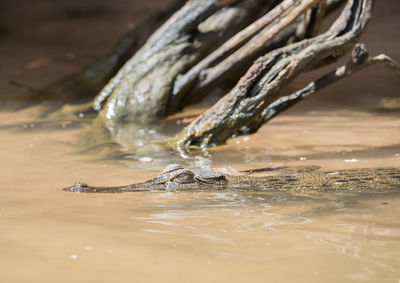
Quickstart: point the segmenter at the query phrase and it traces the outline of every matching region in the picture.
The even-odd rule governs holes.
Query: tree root
[[[258,59],[242,78],[235,87],[211,108],[201,115],[184,129],[171,141],[171,145],[179,150],[192,145],[205,147],[217,145],[223,143],[229,138],[233,136],[256,131],[260,126],[271,118],[306,96],[301,93],[307,93],[307,90],[315,88],[314,92],[324,84],[332,75],[325,76],[293,96],[296,98],[286,100],[281,97],[280,90],[297,76],[301,72],[311,68],[314,68],[339,57],[351,50],[360,36],[370,18],[372,6],[372,0],[354,0],[348,2],[342,13],[328,31],[311,39],[307,39],[273,51]],[[340,77],[341,70],[346,75],[345,66],[334,76]],[[354,52],[362,49],[359,45]],[[385,62],[393,62],[386,58]],[[319,84],[316,89],[315,83]]]
[[[264,124],[266,123],[277,115],[290,108],[305,98],[330,85],[370,65],[381,64],[387,67],[400,75],[400,65],[391,58],[383,54],[372,57],[368,57],[368,53],[365,44],[356,44],[353,50],[350,58],[346,65],[341,66],[314,81],[310,83],[302,89],[290,95],[281,97],[271,104],[263,111],[261,115],[245,128],[238,132],[238,135],[242,135],[254,133]]]
[[[142,47],[120,70],[103,89],[95,99],[94,104],[95,109],[100,111],[100,116],[114,125],[123,122],[152,122],[160,119],[171,113],[170,101],[175,80],[180,75],[184,73],[199,61],[229,38],[249,24],[256,18],[260,10],[266,9],[273,1],[247,0],[233,0],[229,1],[215,0],[198,1],[190,0],[151,36]]]
[[[295,41],[299,39],[296,25],[305,18],[304,14],[312,11],[306,21],[303,38],[315,34],[318,30],[325,15],[325,11],[332,11],[335,6],[344,0],[329,1],[325,0],[246,0],[224,1],[218,0],[196,1],[190,0],[147,40],[145,44],[121,69],[118,73],[103,89],[94,101],[94,108],[100,112],[100,117],[114,129],[116,125],[128,122],[147,123],[156,121],[178,111],[184,106],[199,100],[217,87],[232,86],[240,77],[256,58],[277,47],[285,46],[289,40]]]
[[[273,102],[266,108],[249,124],[237,130],[234,134],[234,136],[246,135],[257,132],[260,127],[279,114],[295,105],[299,102],[320,90],[350,75],[371,65],[380,64],[385,66],[400,75],[400,64],[391,58],[384,54],[381,54],[373,57],[369,57],[365,44],[356,44],[352,52],[351,57],[345,65],[341,66],[310,83],[302,89],[292,94],[285,96],[279,98]],[[201,116],[190,124],[179,134],[168,143],[184,155],[185,147],[196,145],[192,143],[190,138],[184,138],[188,137],[187,132],[190,132],[196,125],[203,116]],[[205,147],[216,144],[210,144],[208,137],[201,139],[201,135],[196,141],[203,141],[200,146]],[[220,139],[219,142],[224,142],[225,140]],[[215,133],[219,133],[216,129]]]
[[[51,92],[60,97],[78,98],[84,93],[91,95],[102,88],[91,105],[99,114],[96,123],[101,123],[113,133],[122,131],[124,123],[147,123],[157,121],[204,97],[216,89],[232,89],[212,107],[193,121],[169,142],[170,146],[182,152],[187,147],[194,146],[207,147],[221,144],[231,137],[255,132],[266,122],[315,92],[361,69],[373,64],[383,64],[400,74],[399,65],[389,57],[382,55],[369,57],[364,45],[357,43],[371,16],[373,0],[189,0],[174,14],[172,8],[160,15],[154,15],[122,39],[110,56],[106,57],[79,73],[46,88],[42,94]],[[333,62],[352,51],[351,59],[346,64],[317,79],[299,91],[285,96],[281,90],[301,73]],[[326,15],[345,2],[347,3],[341,14],[326,32],[318,34]],[[88,111],[87,107],[70,107],[64,111]],[[177,0],[173,7],[183,4],[184,0]],[[160,27],[147,39],[156,26]],[[168,18],[164,25],[159,23]]]

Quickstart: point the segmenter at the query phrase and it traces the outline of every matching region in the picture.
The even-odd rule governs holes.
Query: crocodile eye
[[[194,181],[194,174],[190,171],[184,171],[179,173],[169,180],[171,181],[182,184],[193,183]]]

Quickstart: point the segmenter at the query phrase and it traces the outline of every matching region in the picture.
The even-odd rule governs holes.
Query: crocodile
[[[170,164],[159,175],[152,179],[145,182],[122,186],[106,187],[93,187],[81,182],[76,183],[70,187],[63,189],[66,191],[85,193],[110,193],[139,192],[192,191],[240,190],[253,191],[264,191],[269,190],[307,192],[307,191],[322,192],[335,191],[376,192],[391,192],[400,190],[400,168],[390,167],[353,169],[333,171],[319,171],[319,166],[294,167],[276,176],[266,176],[262,177],[243,175],[236,176],[220,173],[207,166],[196,168],[185,168],[178,164]]]

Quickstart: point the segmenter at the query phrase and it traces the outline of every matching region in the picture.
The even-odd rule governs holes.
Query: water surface
[[[400,166],[400,146],[392,143],[399,137],[399,119],[393,119],[393,115],[359,114],[359,118],[345,111],[339,117],[323,112],[314,113],[308,118],[295,115],[287,115],[277,119],[257,135],[236,138],[220,148],[207,152],[195,152],[185,160],[176,154],[166,153],[159,158],[157,152],[146,152],[147,160],[140,154],[133,153],[118,159],[104,159],[101,151],[82,151],[89,125],[69,125],[53,123],[48,126],[36,124],[29,118],[19,115],[30,111],[25,110],[19,113],[5,112],[0,113],[9,126],[2,128],[0,137],[2,146],[0,169],[1,188],[0,193],[0,278],[1,282],[187,282],[263,282],[267,281],[278,282],[333,282],[362,281],[397,282],[400,277],[400,194],[364,195],[354,192],[315,199],[273,192],[258,193],[229,191],[215,193],[195,192],[114,194],[77,194],[60,190],[76,181],[83,181],[93,185],[119,185],[142,181],[152,177],[167,163],[208,164],[235,172],[247,169],[281,165],[319,165],[326,169],[386,166]],[[376,133],[370,136],[371,126]],[[299,126],[290,126],[296,120]]]

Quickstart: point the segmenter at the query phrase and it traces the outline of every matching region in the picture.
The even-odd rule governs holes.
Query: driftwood
[[[200,1],[190,0],[149,38],[143,46],[121,69],[118,73],[103,89],[94,101],[94,109],[100,112],[100,116],[114,128],[119,122],[152,122],[178,111],[183,107],[200,99],[216,87],[232,87],[256,58],[274,48],[286,45],[288,40],[296,41],[317,32],[326,10],[331,12],[342,0],[233,0],[229,1],[215,0]],[[304,21],[304,30],[299,32],[296,27]],[[304,16],[310,11],[310,16]]]
[[[110,55],[63,82],[50,86],[47,90],[66,93],[92,93],[104,86],[91,105],[99,114],[96,125],[101,124],[110,130],[111,136],[118,135],[127,123],[144,123],[155,122],[173,113],[215,91],[223,91],[227,93],[212,107],[196,119],[169,141],[169,145],[179,150],[192,146],[206,147],[221,144],[231,137],[255,132],[266,122],[310,95],[360,69],[375,63],[382,63],[399,72],[399,65],[387,56],[368,57],[365,46],[357,43],[371,16],[373,0],[178,0],[166,12],[153,15],[124,37]],[[302,72],[328,65],[353,50],[348,63],[317,79],[302,89],[290,95],[284,95],[281,90]],[[327,15],[346,2],[340,15],[326,32],[320,34],[320,28]],[[161,25],[163,19],[169,19]],[[178,6],[183,6],[174,13]]]
[[[351,56],[346,65],[341,66],[310,83],[302,89],[290,95],[281,97],[272,103],[263,111],[261,115],[246,127],[243,131],[239,131],[238,135],[250,134],[255,132],[264,124],[277,115],[288,109],[304,99],[305,98],[330,85],[368,66],[375,64],[381,64],[391,69],[399,75],[400,75],[400,65],[388,56],[381,54],[373,57],[369,57],[365,44],[357,44],[353,50]]]
[[[248,0],[244,1],[234,0],[211,0],[193,1],[188,2],[151,36],[143,46],[120,70],[117,74],[103,89],[94,101],[94,109],[101,110],[101,114],[107,121],[111,121],[113,125],[119,122],[143,122],[154,121],[166,116],[169,112],[168,105],[176,77],[192,67],[198,61],[252,21],[259,13],[259,9],[265,9],[271,1]]]
[[[205,146],[217,145],[226,141],[229,137],[254,132],[262,125],[276,115],[280,113],[319,89],[328,85],[338,80],[360,68],[373,63],[380,62],[388,64],[398,70],[398,64],[383,55],[369,59],[365,59],[366,49],[360,44],[354,50],[352,60],[345,66],[341,67],[317,80],[301,90],[289,96],[281,97],[280,90],[297,76],[301,72],[313,68],[318,67],[339,57],[351,50],[356,43],[365,27],[371,15],[372,0],[355,0],[348,2],[342,13],[328,31],[318,36],[298,42],[270,52],[256,61],[234,88],[211,108],[191,123],[170,143],[180,150],[190,145]]]
[[[255,59],[269,49],[273,43],[283,41],[294,32],[295,24],[284,33],[278,37],[279,33],[289,26],[299,18],[301,14],[320,3],[320,7],[326,7],[326,1],[312,0],[297,1],[293,0],[285,0],[262,17],[230,39],[191,69],[184,75],[178,78],[174,87],[173,100],[182,100],[181,96],[186,96],[183,105],[187,101],[194,99],[199,99],[209,91],[216,87],[229,77],[237,79],[242,70],[247,69]],[[325,9],[320,9],[319,18],[323,18]],[[174,106],[174,103],[170,103]]]

